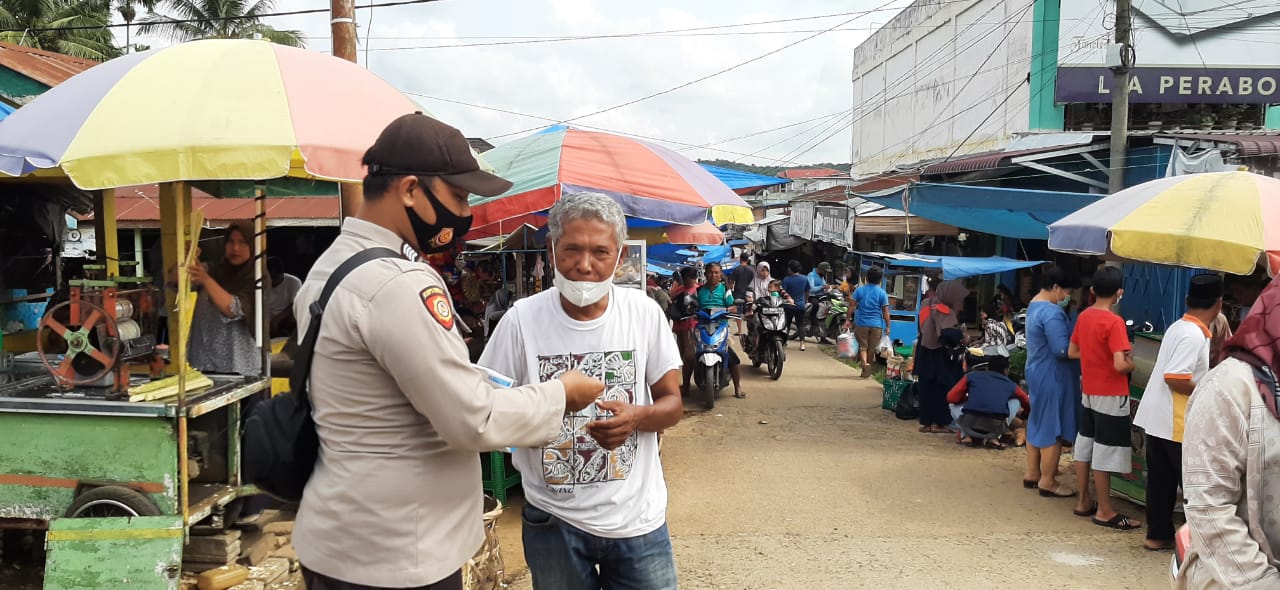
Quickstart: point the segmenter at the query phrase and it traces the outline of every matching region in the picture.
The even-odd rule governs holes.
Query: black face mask
[[[406,212],[413,230],[420,250],[425,254],[433,254],[447,251],[471,229],[473,216],[460,216],[455,214],[442,204],[431,191],[420,183],[418,184],[431,205],[436,218],[436,224],[429,224],[411,207],[406,207]]]

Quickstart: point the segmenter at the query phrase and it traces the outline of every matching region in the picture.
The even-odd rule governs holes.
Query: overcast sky
[[[558,120],[576,117],[666,90],[783,47],[832,27],[836,29],[727,73],[639,103],[574,122],[700,146],[824,116],[828,118],[713,146],[725,151],[666,144],[693,158],[728,158],[754,164],[776,164],[778,159],[807,163],[850,160],[849,118],[853,48],[908,2],[879,0],[720,0],[625,2],[618,0],[443,0],[426,4],[358,10],[361,63],[403,91]],[[501,136],[544,125],[547,121],[415,96],[430,112],[472,136],[487,137],[496,145],[519,136]],[[328,52],[331,44],[327,14],[268,18],[272,27],[303,30],[310,49]],[[841,16],[686,32],[669,35],[534,43],[514,38],[624,34],[732,25],[837,14]],[[327,7],[327,0],[278,0],[276,12]],[[519,44],[474,45],[514,41]]]

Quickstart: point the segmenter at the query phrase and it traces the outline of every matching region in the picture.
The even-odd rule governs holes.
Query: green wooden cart
[[[20,356],[12,368],[0,375],[0,533],[20,529],[45,542],[21,543],[17,551],[30,550],[32,560],[43,565],[43,589],[178,589],[185,543],[193,526],[221,529],[235,520],[235,500],[257,491],[241,482],[239,446],[243,400],[270,387],[270,378],[208,375],[213,385],[197,389],[188,387],[186,367],[189,320],[193,304],[188,272],[178,272],[178,289],[166,299],[172,347],[169,358],[177,380],[176,399],[156,402],[128,400],[121,390],[150,378],[131,370],[117,371],[109,386],[69,381],[76,354],[106,360],[113,345],[120,360],[118,342],[133,342],[114,320],[100,320],[114,305],[71,304],[93,309],[75,330],[70,322],[53,324],[69,346],[55,365],[45,350]],[[161,184],[160,202],[164,267],[184,268],[193,262],[203,217],[192,211],[191,186],[185,183]],[[81,287],[109,289],[122,281],[116,237],[114,192],[107,189],[95,197],[95,218],[100,222],[98,253],[106,284]],[[265,192],[258,189],[255,204],[257,274],[265,275]],[[113,327],[91,340],[89,330],[104,321]],[[8,547],[2,557],[12,559],[16,549]],[[115,301],[113,292],[98,302]],[[259,341],[268,340],[264,325]]]

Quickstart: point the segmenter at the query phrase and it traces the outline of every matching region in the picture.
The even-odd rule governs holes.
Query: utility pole
[[[1114,59],[1109,56],[1108,63],[1114,73],[1111,92],[1112,110],[1109,178],[1109,191],[1112,195],[1124,188],[1126,161],[1127,137],[1127,129],[1129,117],[1129,73],[1134,61],[1134,54],[1131,43],[1131,0],[1116,0],[1115,27],[1115,44],[1109,54],[1114,54]]]
[[[354,63],[358,61],[357,55],[355,11],[355,0],[331,0],[331,25],[332,51],[334,56]],[[340,183],[341,218],[352,217],[357,213],[363,201],[362,186],[358,184]]]

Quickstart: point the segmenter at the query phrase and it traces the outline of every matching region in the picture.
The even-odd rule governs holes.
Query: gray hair
[[[625,216],[622,209],[612,198],[600,193],[588,192],[565,196],[550,209],[548,221],[548,239],[550,244],[555,245],[563,235],[565,223],[572,220],[598,220],[614,227],[619,248],[625,245],[628,236]]]

